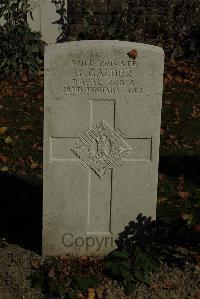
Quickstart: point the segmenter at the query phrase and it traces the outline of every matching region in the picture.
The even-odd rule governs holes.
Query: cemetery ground
[[[29,276],[40,268],[41,256],[42,196],[42,166],[43,110],[43,77],[42,73],[37,79],[31,80],[24,74],[20,79],[7,80],[0,83],[0,157],[1,199],[0,206],[1,214],[0,225],[1,229],[0,250],[0,298],[41,298],[41,288],[31,288]],[[176,233],[173,238],[178,240],[176,245],[178,252],[183,255],[187,265],[182,269],[175,265],[171,266],[163,264],[160,271],[152,276],[149,285],[141,284],[137,288],[133,298],[196,298],[200,298],[200,254],[198,246],[200,230],[200,178],[199,174],[200,156],[200,104],[199,100],[200,90],[198,69],[192,66],[191,61],[187,62],[168,62],[165,74],[162,115],[160,156],[157,217],[166,223],[171,225]],[[122,288],[103,274],[101,258],[80,258],[75,261],[71,258],[71,262],[65,265],[68,270],[64,269],[62,274],[67,275],[66,271],[73,273],[90,266],[101,280],[97,288],[91,287],[84,296],[80,294],[79,298],[102,298],[106,299],[127,298],[123,292]],[[50,264],[47,270],[47,277],[51,280],[55,275],[54,271],[57,266]],[[84,279],[84,274],[79,273],[79,278]]]

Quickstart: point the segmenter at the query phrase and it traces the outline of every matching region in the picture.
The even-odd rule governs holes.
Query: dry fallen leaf
[[[173,143],[172,139],[168,139],[167,138],[166,143],[172,145],[170,144],[174,144]]]
[[[183,191],[184,190],[185,180],[184,176],[182,175],[181,174],[178,178],[178,189],[179,191]]]
[[[156,289],[160,288],[160,285],[155,283],[155,284],[150,285],[151,290],[152,289]]]
[[[195,299],[200,299],[200,291],[195,295]]]
[[[27,74],[23,73],[21,76],[21,80],[24,82],[28,81]]]
[[[13,141],[13,139],[9,136],[4,139],[6,140],[4,140],[6,144],[11,144]]]
[[[159,173],[159,180],[162,181],[166,179],[167,177],[167,175],[163,173]]]
[[[32,268],[37,269],[39,268],[41,264],[39,260],[32,260],[30,263]]]
[[[39,163],[35,162],[31,164],[31,169],[36,169],[38,166],[38,164]]]
[[[168,281],[166,281],[162,286],[163,289],[170,289],[174,288],[174,286],[172,282]]]
[[[52,276],[53,278],[55,273],[54,272],[54,268],[50,269],[48,272],[48,276],[52,278]]]
[[[134,60],[137,58],[137,50],[135,49],[130,50],[127,54],[128,56]]]
[[[23,167],[25,164],[24,159],[20,158],[22,159],[19,159],[19,161],[17,163],[19,167]]]
[[[164,135],[165,132],[164,129],[161,128],[160,131],[160,135]]]
[[[0,161],[3,163],[7,163],[8,162],[8,158],[5,156],[0,154]]]
[[[38,94],[37,97],[37,99],[42,99],[43,97],[43,95],[42,94]]]
[[[167,85],[168,81],[168,80],[165,76],[163,81],[164,83],[164,85]]]
[[[182,83],[182,78],[178,77],[176,77],[175,80],[176,82],[181,83]]]
[[[192,148],[192,146],[187,144],[183,144],[183,148],[190,149],[188,148]]]
[[[172,104],[171,103],[171,101],[167,100],[165,100],[165,104],[168,105]]]
[[[85,297],[79,292],[77,295],[77,299],[85,299]]]
[[[9,96],[13,96],[13,94],[12,90],[10,90],[8,89],[5,95]]]
[[[168,75],[166,76],[169,81],[173,80],[173,76],[169,75],[171,74],[166,74]]]
[[[6,134],[4,133],[7,131],[7,127],[0,127],[0,135]]]
[[[32,128],[32,126],[30,125],[27,125],[20,127],[19,130],[24,131],[26,131]]]
[[[38,143],[36,143],[31,146],[32,149],[36,149],[38,145]]]
[[[170,139],[172,139],[172,140],[176,138],[176,136],[174,135],[169,135]]]
[[[18,176],[25,176],[26,174],[27,173],[23,170],[19,170],[17,173]]]
[[[1,168],[1,172],[6,172],[10,169],[6,166],[5,166]]]
[[[185,213],[181,215],[183,220],[185,220],[189,223],[191,223],[193,218],[192,214],[186,213]]]
[[[200,224],[195,224],[197,225],[194,225],[193,229],[195,232],[199,232],[200,234]]]
[[[88,290],[87,299],[95,299],[95,293],[94,289],[90,288]]]
[[[186,200],[187,200],[188,196],[189,196],[189,192],[181,191],[179,191],[178,194],[181,199]]]
[[[22,82],[20,80],[16,80],[16,84],[18,85],[22,85]]]
[[[165,197],[159,197],[158,199],[158,203],[161,204],[169,200]]]
[[[97,288],[96,291],[96,295],[97,299],[103,299],[104,298],[105,299],[104,292],[104,290],[100,288]]]

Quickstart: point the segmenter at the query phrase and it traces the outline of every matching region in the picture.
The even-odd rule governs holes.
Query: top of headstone
[[[102,45],[100,46],[107,45],[105,46],[112,45],[117,46],[124,45],[122,46],[129,45],[134,45],[140,48],[147,49],[152,51],[156,51],[159,53],[163,53],[163,49],[160,47],[148,44],[133,42],[128,41],[112,40],[82,40],[80,41],[73,41],[61,43],[46,45],[45,49],[56,47],[65,47],[69,45],[75,46],[79,44],[80,45],[87,47],[89,46]]]
[[[119,45],[136,45],[141,48],[146,49],[153,51],[157,51],[158,53],[163,52],[163,49],[160,47],[148,44],[135,42],[126,41],[114,40],[83,40],[79,41],[73,41],[61,43],[46,45],[45,48],[60,47],[65,47],[69,45],[71,45],[75,46],[78,44],[80,44],[87,47],[89,46],[96,45],[112,45],[112,44],[116,46]]]
[[[58,54],[59,50],[62,51],[66,48],[67,50],[73,49],[78,50],[83,49],[81,50],[95,49],[99,48],[99,50],[103,49],[102,50],[110,48],[130,48],[130,50],[136,48],[137,50],[146,51],[150,51],[162,56],[164,56],[164,52],[162,48],[157,46],[141,43],[131,42],[127,41],[111,40],[84,40],[80,41],[73,41],[69,42],[61,43],[46,45],[45,48],[45,56],[50,56],[51,54],[54,55],[54,50]],[[47,67],[48,60],[46,60],[45,66]]]
[[[86,94],[89,99],[94,96],[93,92],[88,92],[88,87],[95,87],[95,96],[99,98],[106,95],[114,94],[121,97],[127,94],[127,90],[129,90],[129,94],[138,98],[145,95],[151,96],[153,106],[154,99],[153,95],[160,94],[161,90],[164,64],[164,53],[162,48],[156,46],[145,44],[126,41],[112,40],[86,40],[82,41],[75,41],[46,46],[44,63],[45,77],[45,83],[51,79],[47,80],[47,76],[52,76],[51,84],[48,87],[51,97],[57,99],[62,99],[69,96],[73,96],[81,97]],[[130,84],[134,87],[130,93]],[[99,80],[94,82],[95,78]],[[98,93],[96,91],[98,86]]]

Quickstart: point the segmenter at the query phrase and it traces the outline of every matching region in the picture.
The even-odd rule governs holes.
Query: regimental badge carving
[[[132,149],[123,138],[120,133],[110,126],[105,120],[101,120],[96,126],[89,130],[88,129],[83,132],[78,141],[71,149],[81,160],[81,161],[95,172],[100,178],[110,169],[114,169],[121,165],[123,157]]]

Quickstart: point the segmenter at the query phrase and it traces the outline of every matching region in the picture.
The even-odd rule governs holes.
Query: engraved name
[[[90,69],[85,71],[84,73],[80,70],[75,70],[75,75],[78,76],[92,76],[99,77],[97,76],[104,77],[132,77],[133,75],[133,73],[131,69],[111,69],[103,68],[105,69],[98,68],[100,69]]]
[[[63,88],[62,93],[67,94],[77,95],[82,94],[119,94],[122,90],[132,94],[137,93],[139,94],[142,93],[142,87],[138,86],[135,81],[134,77],[136,70],[136,62],[131,59],[129,60],[72,60],[71,66],[73,77],[72,75],[72,79],[68,80]]]

